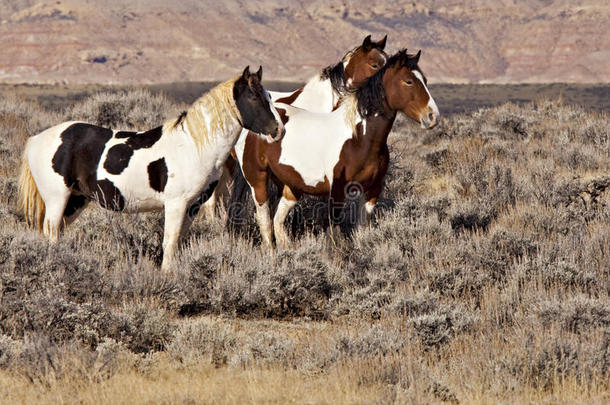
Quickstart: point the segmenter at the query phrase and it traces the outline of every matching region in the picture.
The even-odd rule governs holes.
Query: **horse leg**
[[[68,200],[63,214],[63,218],[64,226],[67,226],[76,220],[89,203],[89,200],[86,196],[78,194],[71,194]]]
[[[69,196],[69,191],[67,195],[57,195],[52,199],[48,199],[45,201],[46,205],[45,215],[43,225],[43,233],[51,242],[56,243],[62,230],[62,221],[64,212]]]
[[[289,237],[285,230],[284,223],[286,217],[290,211],[296,204],[299,197],[294,194],[288,186],[284,186],[281,199],[279,201],[273,221],[273,227],[276,239],[276,243],[279,245],[288,246],[290,242]]]
[[[359,202],[359,211],[357,227],[368,226],[377,201],[377,197],[370,197],[362,195]]]
[[[268,174],[266,170],[259,170],[246,179],[251,188],[251,190],[256,206],[256,218],[263,242],[267,247],[273,247],[273,229],[271,220],[271,216],[269,208],[268,193]]]
[[[62,229],[64,212],[71,193],[69,188],[62,184],[46,184],[39,188],[40,195],[45,204],[45,210],[42,233],[53,243],[57,242]]]
[[[217,202],[224,205],[230,194],[229,191],[229,185],[232,179],[233,173],[235,168],[236,162],[230,155],[222,168],[222,172],[217,185],[209,199],[203,204],[204,216],[207,220],[211,220],[215,217]]]
[[[216,203],[218,192],[218,188],[222,186],[223,176],[221,176],[218,186],[214,191],[207,201],[203,204],[203,208],[204,218],[210,221],[215,217],[215,213]]]
[[[331,187],[331,194],[328,202],[329,206],[329,219],[330,235],[334,242],[335,235],[341,235],[341,230],[340,225],[343,220],[343,211],[345,199],[345,190],[343,182],[335,182]]]
[[[174,260],[176,251],[183,229],[186,217],[187,202],[183,200],[178,200],[176,201],[169,201],[165,203],[164,237],[163,238],[163,258],[161,267],[163,271],[168,271]]]
[[[385,174],[387,171],[387,163],[389,160],[389,155],[386,154],[380,163],[381,173],[371,187],[363,193],[361,194],[359,204],[359,213],[357,227],[369,225],[371,217],[383,187],[383,181]]]

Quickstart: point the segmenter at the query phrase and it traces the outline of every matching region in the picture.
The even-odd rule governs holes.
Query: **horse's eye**
[[[407,80],[403,82],[405,83],[405,84],[409,86],[410,86],[414,83],[410,80]]]
[[[371,64],[370,66],[374,69],[376,70],[380,68],[379,67],[377,64]]]

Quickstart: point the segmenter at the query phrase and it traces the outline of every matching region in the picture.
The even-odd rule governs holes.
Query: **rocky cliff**
[[[315,0],[286,2],[277,0],[247,1],[183,0],[179,2],[155,0],[119,1],[58,0],[52,1],[0,0],[0,81],[11,83],[140,83],[215,80],[227,78],[239,71],[247,64],[264,66],[266,79],[303,81],[320,68],[337,60],[370,33],[376,38],[388,33],[388,51],[404,47],[424,50],[420,64],[431,81],[463,83],[568,82],[597,83],[610,81],[610,5],[607,1],[535,0],[526,2],[506,0],[443,1],[353,0],[334,2]]]

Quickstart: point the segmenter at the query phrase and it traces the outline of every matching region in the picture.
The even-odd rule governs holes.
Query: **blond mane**
[[[350,93],[341,98],[339,102],[339,106],[345,109],[344,118],[347,125],[354,131],[356,126],[356,120],[359,115],[358,110],[358,101],[357,97],[355,93]]]
[[[233,120],[240,121],[240,116],[233,97],[233,90],[234,84],[238,77],[219,84],[206,93],[193,103],[187,111],[178,117],[166,121],[163,126],[163,133],[168,132],[180,126],[190,134],[199,149],[210,142],[214,134],[218,132],[226,134],[227,126]]]

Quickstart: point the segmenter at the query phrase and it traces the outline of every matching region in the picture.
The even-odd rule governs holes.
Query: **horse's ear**
[[[406,64],[408,59],[407,48],[403,48],[398,51],[398,60],[402,65]]]
[[[368,35],[364,40],[362,44],[362,47],[367,53],[372,47],[371,35]]]
[[[262,80],[262,76],[263,70],[262,66],[259,66],[259,70],[256,73],[257,76],[260,82]]]
[[[251,74],[250,73],[249,64],[244,70],[242,74],[242,78],[245,78],[243,79],[248,80]]]
[[[387,35],[385,35],[383,39],[377,42],[377,46],[380,50],[384,50],[386,43],[387,39]]]
[[[421,49],[420,49],[417,54],[416,54],[414,58],[414,62],[417,64],[421,55]]]

